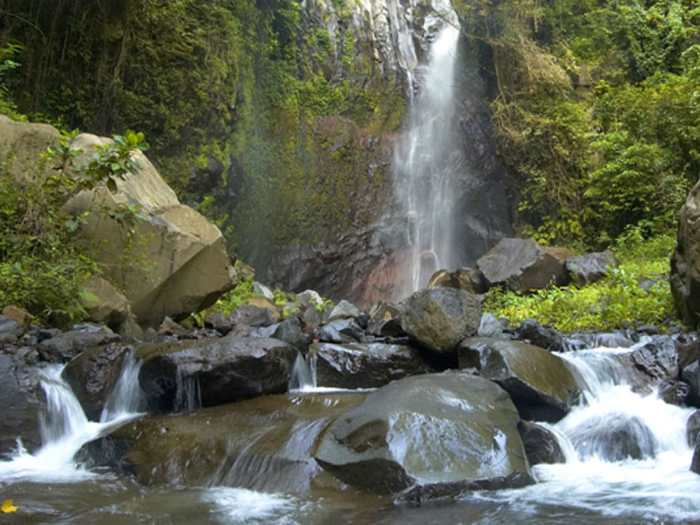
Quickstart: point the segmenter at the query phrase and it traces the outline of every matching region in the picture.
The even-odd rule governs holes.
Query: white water
[[[394,163],[396,193],[409,221],[409,236],[410,254],[406,262],[407,278],[402,280],[410,285],[410,290],[400,290],[403,295],[423,287],[435,270],[455,266],[453,250],[455,230],[454,214],[458,192],[456,187],[463,162],[456,131],[455,72],[460,31],[458,18],[449,1],[439,0],[432,2],[438,15],[427,16],[425,33],[434,35],[427,63],[408,73],[410,96],[410,109],[409,128],[402,136],[395,150]],[[415,56],[415,48],[409,53]],[[413,90],[419,91],[413,98]]]
[[[511,491],[497,495],[494,499],[503,500],[525,512],[539,512],[543,506],[557,508],[578,508],[612,517],[623,517],[631,522],[669,520],[673,522],[700,521],[700,477],[689,470],[693,452],[687,443],[686,432],[687,419],[694,410],[667,404],[654,393],[643,395],[633,392],[628,382],[625,367],[614,357],[632,349],[599,349],[561,354],[579,377],[586,390],[584,402],[556,425],[545,425],[556,434],[566,458],[566,464],[536,465],[532,470],[539,483],[522,490]],[[646,455],[639,459],[620,456],[620,433],[610,434],[623,428]]]
[[[19,441],[17,451],[6,461],[0,461],[0,480],[7,482],[26,481],[40,483],[68,483],[79,482],[97,475],[85,469],[75,461],[75,456],[85,444],[107,434],[124,423],[139,416],[132,410],[139,406],[140,398],[137,379],[139,367],[130,356],[125,362],[124,368],[117,384],[107,403],[100,422],[89,421],[70,387],[63,381],[61,374],[63,367],[55,366],[45,369],[41,384],[46,397],[46,411],[42,415],[40,423],[42,447],[32,455],[26,451]]]
[[[299,508],[296,499],[286,495],[264,493],[244,489],[220,487],[209,490],[203,497],[204,501],[214,504],[215,509],[212,514],[220,521],[230,524],[259,524],[291,525],[299,522],[290,515]]]
[[[298,353],[290,377],[288,388],[289,393],[293,395],[302,394],[322,394],[345,393],[353,393],[370,392],[376,390],[375,388],[362,388],[348,389],[333,387],[325,387],[317,384],[316,359],[315,355],[310,355],[306,359],[302,353]]]

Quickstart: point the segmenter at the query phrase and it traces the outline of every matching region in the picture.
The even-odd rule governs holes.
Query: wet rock
[[[676,309],[686,325],[696,329],[700,320],[699,314],[700,310],[700,265],[697,261],[700,257],[700,182],[690,192],[680,213],[677,245],[671,260],[671,276],[670,281]]]
[[[562,359],[541,348],[520,342],[488,338],[472,338],[464,340],[459,349],[459,368],[476,368],[483,377],[495,381],[509,393],[523,418],[529,420],[555,422],[563,418],[578,401],[580,396],[580,390],[573,375]]]
[[[226,335],[232,331],[234,327],[234,323],[232,317],[221,312],[211,312],[205,317],[204,322],[205,326],[216,330],[223,335]]]
[[[550,464],[565,463],[566,459],[562,450],[554,434],[549,430],[543,426],[535,423],[520,421],[518,427],[524,445],[528,460],[531,466],[539,464]]]
[[[690,470],[696,474],[700,474],[700,445],[697,445],[694,452],[691,464]]]
[[[0,374],[3,378],[0,382],[0,402],[3,412],[0,422],[0,458],[17,448],[17,438],[21,437],[23,446],[31,452],[40,446],[41,440],[39,429],[39,417],[43,406],[41,389],[39,381],[39,369],[19,363],[8,355],[0,354]]]
[[[228,405],[203,409],[187,415],[149,416],[129,424],[107,437],[88,445],[86,451],[95,464],[107,466],[135,476],[142,485],[174,485],[197,486],[221,485],[243,487],[254,490],[304,495],[315,484],[334,486],[334,479],[319,468],[312,457],[318,437],[331,420],[364,401],[365,394],[324,395],[320,396],[307,394],[290,398],[286,395],[265,396]]]
[[[507,328],[507,321],[496,318],[493,314],[486,313],[482,315],[479,328],[477,335],[480,337],[499,337],[504,336],[504,333]]]
[[[326,324],[321,327],[319,333],[319,341],[340,344],[360,341],[364,334],[362,330],[355,320],[351,319],[339,319]]]
[[[617,261],[612,252],[608,251],[592,253],[567,259],[565,265],[573,283],[579,286],[588,285],[602,280],[608,273],[612,269],[617,266]]]
[[[262,395],[286,392],[291,370],[297,351],[286,343],[273,339],[230,336],[222,338],[141,346],[136,354],[144,360],[138,377],[150,411],[161,412],[192,408],[190,395],[194,395],[203,407],[214,406]]]
[[[553,352],[561,352],[566,351],[566,341],[562,334],[552,327],[544,326],[533,320],[524,320],[515,332],[515,338],[519,340],[526,341],[533,345],[540,347]]]
[[[602,347],[613,348],[630,348],[635,344],[634,340],[625,333],[621,332],[597,333],[576,333],[565,339],[565,344],[566,350],[577,350],[590,349]]]
[[[53,362],[64,362],[70,360],[84,350],[118,341],[121,337],[105,326],[90,324],[83,324],[77,325],[71,330],[57,335],[40,343],[38,349],[41,355],[46,361]]]
[[[655,337],[652,341],[631,353],[630,358],[634,367],[648,378],[652,384],[656,384],[668,379],[676,379],[679,375],[679,360],[674,341],[668,337]]]
[[[501,240],[498,244],[477,261],[478,268],[483,274],[489,286],[502,286],[515,291],[525,292],[531,290],[548,288],[551,284],[564,285],[568,280],[568,275],[563,263],[557,255],[541,247],[532,239],[505,238]]]
[[[686,406],[690,393],[690,389],[689,385],[681,381],[673,380],[665,380],[659,386],[659,396],[665,403],[681,406]]]
[[[620,413],[618,414],[608,414],[595,418],[588,419],[581,425],[567,432],[571,437],[574,447],[582,458],[599,457],[609,462],[621,461],[627,459],[642,459],[655,457],[658,445],[652,432],[639,418]]]
[[[451,272],[445,270],[441,270],[433,274],[428,284],[427,288],[437,288],[441,287],[461,289],[474,294],[483,294],[487,292],[489,287],[482,273],[478,269],[470,268],[464,268]]]
[[[23,331],[20,325],[14,320],[4,316],[0,315],[0,344],[5,343],[13,343],[17,342],[18,338],[22,335]]]
[[[462,340],[466,337],[476,334],[479,327],[481,316],[481,306],[477,297],[473,294],[460,290],[448,288],[438,288],[419,291],[412,295],[401,304],[401,325],[403,330],[420,345],[437,353],[452,354]]]
[[[114,343],[103,348],[99,347],[84,351],[68,363],[62,373],[62,377],[72,389],[88,418],[92,421],[99,421],[101,413],[110,394],[119,379],[125,357],[134,350],[130,347]]]
[[[495,481],[501,488],[509,486],[518,475],[529,476],[529,471],[523,445],[517,430],[518,414],[507,394],[494,383],[472,375],[451,372],[410,377],[391,383],[368,396],[365,402],[336,419],[322,436],[314,458],[323,468],[345,483],[374,493],[389,494],[412,488],[439,485],[442,494],[451,486],[459,490],[470,490]]]
[[[680,339],[676,341],[676,348],[679,360],[679,365],[681,368],[685,368],[694,362],[700,360],[700,340],[694,339]]]
[[[341,319],[356,318],[360,316],[361,314],[360,310],[353,304],[345,300],[341,300],[331,311],[327,321],[332,321]]]
[[[700,444],[700,410],[696,410],[696,411],[692,413],[688,419],[687,424],[687,439],[689,446],[694,447]]]
[[[306,333],[303,330],[301,322],[298,317],[291,317],[278,324],[271,336],[271,337],[285,342],[299,350],[306,350],[311,341],[311,337]]]
[[[385,385],[394,380],[413,375],[428,373],[430,369],[423,360],[417,350],[407,346],[380,344],[351,344],[346,345],[324,344],[313,344],[309,351],[310,360],[315,364],[317,384],[322,387],[331,387],[351,389],[360,388],[377,388]]]
[[[696,361],[683,369],[681,373],[681,378],[689,387],[688,403],[696,407],[700,407],[700,361]]]
[[[385,303],[379,303],[370,310],[367,331],[371,334],[380,337],[401,337],[406,335],[401,326],[400,315],[400,311],[398,307],[394,305]]]

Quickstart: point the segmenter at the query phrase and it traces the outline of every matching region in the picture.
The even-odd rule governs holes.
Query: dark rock
[[[676,340],[676,349],[678,354],[679,364],[680,368],[685,368],[694,362],[700,360],[700,340],[695,339],[693,340]]]
[[[690,327],[697,328],[700,317],[700,265],[698,261],[700,254],[700,182],[690,192],[680,213],[677,245],[671,260],[671,275],[670,282],[676,308],[682,320]]]
[[[401,325],[404,331],[420,345],[435,352],[451,354],[465,337],[473,336],[478,330],[481,317],[481,306],[477,297],[473,294],[460,290],[449,288],[437,288],[419,291],[412,295],[401,304]]]
[[[537,289],[543,289],[553,284],[560,285],[567,284],[568,276],[563,263],[557,256],[546,249],[541,247],[532,239],[505,238],[501,241],[477,262],[478,269],[482,272],[489,286],[502,286],[512,290],[524,292]]]
[[[617,261],[611,251],[605,251],[604,252],[592,253],[570,258],[566,261],[565,266],[574,284],[581,286],[588,285],[602,280],[608,273],[612,269],[618,265]]]
[[[541,348],[520,342],[488,338],[472,338],[464,340],[459,348],[459,368],[477,368],[482,376],[498,383],[510,394],[522,417],[528,420],[555,422],[564,417],[580,398],[580,390],[572,373],[561,358]]]
[[[654,457],[658,447],[656,440],[652,432],[639,418],[621,414],[608,414],[595,418],[589,418],[581,425],[567,431],[576,450],[583,459],[596,456],[608,462],[622,461],[629,458],[636,459],[642,459]]]
[[[256,306],[251,304],[247,304],[239,307],[231,314],[230,318],[233,326],[240,326],[240,325],[252,327],[271,326],[279,321],[279,315],[273,309],[264,307]]]
[[[439,486],[438,493],[445,494],[451,486],[460,492],[493,483],[495,488],[505,488],[519,476],[530,476],[523,445],[517,430],[518,414],[507,394],[493,382],[467,374],[450,372],[416,376],[393,382],[369,395],[364,403],[335,420],[322,436],[314,457],[322,467],[346,484],[375,493],[389,494],[424,486]]]
[[[681,406],[686,406],[690,393],[690,389],[689,385],[681,381],[675,380],[664,380],[659,386],[659,396],[665,403]]]
[[[700,444],[700,410],[696,410],[696,411],[692,413],[688,419],[687,424],[687,439],[689,446],[694,447]]]
[[[435,273],[430,279],[427,288],[437,288],[441,287],[461,289],[474,294],[483,294],[488,291],[489,287],[482,273],[478,269],[468,268],[464,268],[451,272],[445,270],[441,270]]]
[[[401,326],[400,315],[400,311],[397,306],[385,303],[379,303],[371,309],[367,329],[369,333],[379,337],[401,337],[406,335]]]
[[[656,384],[668,379],[675,379],[679,377],[679,360],[674,341],[668,337],[656,337],[650,342],[638,349],[633,351],[630,356],[631,362],[635,368],[649,378],[652,384]]]
[[[322,317],[320,312],[313,306],[309,306],[304,309],[301,318],[303,322],[305,331],[311,333],[320,327],[322,323]]]
[[[480,337],[505,337],[504,331],[508,328],[507,321],[497,318],[492,314],[486,313],[482,315],[479,328],[477,335]]]
[[[88,418],[92,421],[99,421],[101,413],[109,396],[117,382],[120,376],[125,357],[134,350],[130,347],[114,343],[106,346],[86,350],[70,361],[63,370],[62,377],[69,385],[75,394]]]
[[[14,320],[4,316],[0,315],[0,344],[5,343],[15,343],[22,334],[23,330],[21,326]]]
[[[309,351],[309,356],[316,368],[316,377],[318,386],[353,389],[358,388],[377,388],[385,385],[394,380],[413,375],[428,373],[430,369],[424,362],[418,351],[410,347],[404,346],[380,344],[351,344],[346,345],[324,344],[313,344]]]
[[[700,445],[697,445],[694,452],[690,468],[691,471],[697,474],[700,474]]]
[[[0,458],[17,447],[17,438],[21,438],[24,447],[31,452],[41,445],[41,436],[39,430],[39,418],[43,406],[39,375],[40,369],[21,364],[8,355],[0,354],[0,374],[3,378],[0,382],[0,403],[3,408],[3,414],[0,420]]]
[[[119,340],[119,336],[106,326],[87,324],[77,325],[70,331],[58,334],[50,339],[45,340],[40,343],[38,349],[44,360],[52,362],[64,362],[70,360],[81,352],[90,348],[115,342]]]
[[[590,349],[602,347],[613,348],[630,348],[636,343],[623,332],[610,332],[608,333],[577,333],[565,338],[564,344],[567,351],[575,350]]]
[[[146,397],[150,411],[165,412],[193,407],[190,395],[194,395],[202,406],[214,406],[262,395],[286,392],[291,370],[297,351],[282,341],[264,338],[244,338],[230,335],[223,338],[155,345],[145,345],[137,350],[137,355],[144,360],[139,376],[139,381]]]
[[[543,426],[535,423],[520,421],[518,427],[530,465],[533,466],[539,464],[550,464],[565,463],[566,459],[562,450],[554,434],[549,430]]]
[[[341,319],[356,318],[360,316],[361,312],[356,306],[349,302],[345,300],[341,300],[331,311],[328,318],[328,321],[332,321]]]
[[[298,317],[291,317],[278,324],[271,337],[285,342],[297,349],[305,351],[310,343],[312,338],[306,333],[303,330],[301,322]]]
[[[174,336],[178,338],[183,337],[183,338],[188,335],[188,331],[182,326],[169,317],[165,317],[158,329],[158,334],[162,336]]]
[[[514,334],[516,339],[526,341],[532,344],[553,352],[562,352],[566,350],[566,344],[565,339],[560,332],[549,326],[544,326],[533,320],[524,320]]]
[[[230,315],[226,315],[221,312],[211,312],[205,317],[204,322],[205,326],[212,328],[216,330],[223,335],[226,335],[233,330],[234,324]]]
[[[354,319],[340,319],[324,325],[320,328],[319,335],[319,341],[324,342],[335,343],[340,344],[360,341],[364,333],[360,327]]]
[[[683,369],[681,373],[681,378],[689,387],[688,403],[696,407],[700,407],[700,361],[696,361]]]

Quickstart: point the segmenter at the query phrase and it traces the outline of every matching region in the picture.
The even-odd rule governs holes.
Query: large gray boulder
[[[617,265],[617,261],[614,255],[609,251],[591,253],[580,256],[573,257],[566,260],[565,266],[570,276],[573,283],[580,286],[588,285],[601,280]]]
[[[419,352],[412,347],[377,343],[371,344],[352,343],[343,345],[321,343],[312,345],[309,351],[310,360],[315,364],[317,385],[321,387],[352,388],[377,388],[385,385],[392,381],[408,376],[427,373],[430,369],[423,360]]]
[[[526,292],[527,291],[546,288],[552,284],[559,285],[568,284],[568,275],[564,266],[564,258],[557,250],[540,247],[533,239],[506,238],[501,241],[477,261],[477,266],[484,276],[489,286],[501,286],[516,291]]]
[[[635,416],[630,416],[623,413],[607,414],[585,420],[582,424],[566,431],[571,437],[572,442],[580,457],[584,458],[597,457],[609,462],[621,461],[627,459],[642,459],[655,457],[658,448],[658,444],[652,432],[642,420]]]
[[[71,330],[60,333],[39,343],[38,349],[43,358],[47,361],[54,362],[64,362],[68,361],[85,350],[117,341],[121,338],[107,327],[93,324],[86,323],[86,324],[75,325]]]
[[[529,420],[556,422],[565,416],[578,401],[581,393],[574,376],[561,358],[539,347],[515,341],[487,338],[471,338],[464,341],[459,348],[459,368],[475,368],[484,377],[496,382],[510,394],[522,417]]]
[[[696,328],[700,321],[700,183],[698,183],[691,190],[680,213],[677,245],[671,260],[671,286],[677,311],[687,325]]]
[[[681,377],[684,382],[689,385],[689,392],[688,401],[692,406],[700,407],[700,361],[696,361],[681,370]]]
[[[23,446],[31,452],[41,445],[41,436],[39,430],[39,419],[44,403],[39,379],[40,370],[34,367],[27,366],[8,355],[0,354],[0,373],[2,377],[0,384],[0,402],[3,408],[3,415],[0,419],[0,458],[17,448],[17,438],[21,438]]]
[[[219,405],[263,395],[283,393],[287,391],[291,370],[298,351],[283,341],[267,338],[227,336],[227,337],[184,342],[149,345],[137,349],[137,354],[143,361],[138,380],[144,392],[149,411],[164,412],[196,408],[200,405],[206,407]]]
[[[415,293],[405,300],[400,306],[401,312],[400,319],[402,330],[420,345],[434,352],[444,354],[452,354],[461,341],[465,338],[477,333],[481,318],[481,304],[476,295],[465,291],[451,288],[437,288],[423,290]]]
[[[368,396],[365,402],[335,420],[322,436],[315,457],[322,467],[347,484],[374,493],[389,494],[408,490],[420,499],[421,494],[455,495],[463,491],[484,488],[508,487],[529,480],[529,467],[521,439],[517,429],[518,413],[506,392],[492,382],[469,374],[450,372],[412,377],[393,382]]]

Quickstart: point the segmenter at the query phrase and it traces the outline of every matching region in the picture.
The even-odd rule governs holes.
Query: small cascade
[[[176,412],[190,412],[196,410],[202,406],[201,395],[201,389],[198,378],[194,376],[186,375],[182,369],[178,368],[176,374],[176,392],[174,408]]]
[[[139,366],[133,358],[127,358],[119,380],[105,407],[100,422],[89,421],[76,397],[69,386],[62,378],[63,366],[53,366],[44,370],[41,380],[41,384],[46,400],[45,412],[40,416],[40,427],[42,439],[42,447],[32,455],[26,451],[19,440],[17,450],[8,461],[0,461],[0,478],[5,481],[16,480],[35,482],[53,482],[69,483],[82,481],[94,477],[94,473],[86,470],[75,462],[75,456],[85,444],[106,435],[123,424],[139,416],[133,409],[140,405],[140,392],[138,388],[131,389],[137,379]]]
[[[316,360],[314,356],[309,355],[308,359],[299,351],[295,360],[290,378],[289,389],[290,392],[312,392],[317,391],[316,366]]]

